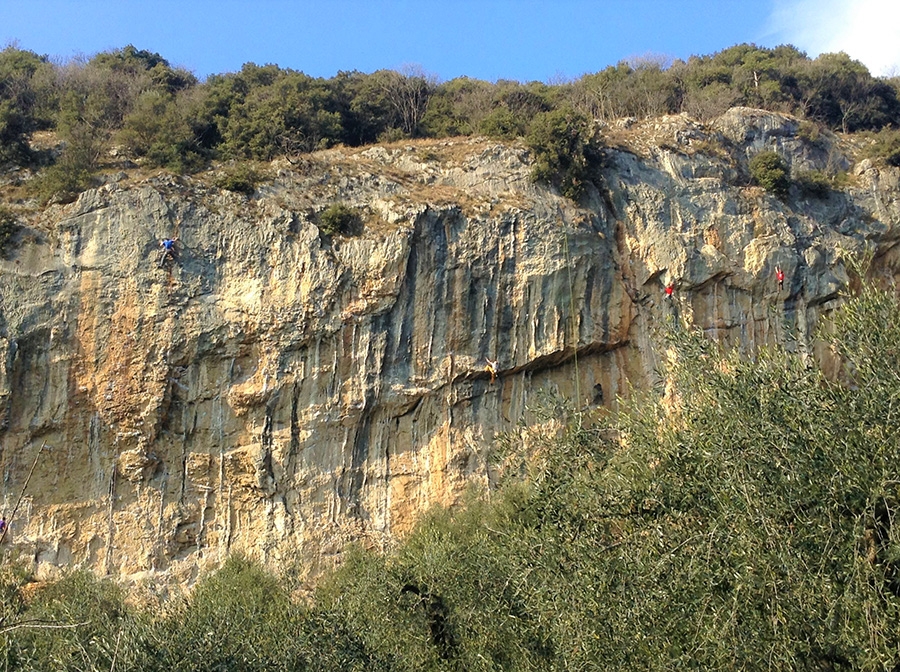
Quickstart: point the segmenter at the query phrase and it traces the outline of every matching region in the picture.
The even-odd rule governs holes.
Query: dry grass
[[[361,183],[376,180],[395,184],[395,194],[386,196],[401,207],[427,204],[439,207],[459,207],[466,217],[530,208],[527,195],[515,189],[499,194],[442,183],[442,173],[449,169],[459,171],[480,160],[483,154],[505,143],[483,137],[457,137],[453,138],[407,140],[353,148],[340,146],[290,159],[282,157],[268,163],[254,163],[263,184],[281,182],[289,186],[299,199],[308,204],[330,200],[336,196],[334,179],[319,179],[326,175],[360,179]],[[165,191],[192,193],[199,203],[215,208],[209,197],[220,192],[215,183],[226,164],[215,163],[208,169],[189,176],[178,176],[163,168],[142,165],[141,159],[105,153],[96,173],[96,185],[102,184],[108,175],[121,174],[116,181],[122,188],[132,188],[152,180],[176,181],[171,186],[157,185]],[[42,210],[33,201],[35,179],[39,172],[24,172],[21,180],[13,177],[0,185],[0,202],[16,204],[15,209],[34,214]],[[58,151],[62,143],[55,132],[44,131],[33,134],[31,146],[40,151]],[[385,231],[395,227],[370,209],[365,223],[368,230]]]

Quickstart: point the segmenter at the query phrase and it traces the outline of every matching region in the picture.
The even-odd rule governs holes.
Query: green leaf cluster
[[[755,155],[749,162],[749,168],[751,176],[754,182],[766,190],[780,197],[785,197],[790,187],[790,178],[789,169],[783,158],[774,151],[764,151]]]
[[[347,236],[359,235],[362,231],[363,226],[359,211],[342,203],[334,203],[324,210],[318,217],[318,225],[321,232],[328,236],[342,235]]]
[[[831,191],[834,183],[832,179],[826,174],[820,171],[810,170],[806,171],[797,171],[793,177],[793,181],[799,188],[802,194],[816,198],[821,199],[827,198]]]
[[[590,181],[592,169],[597,168],[599,163],[599,147],[593,138],[589,120],[571,108],[563,108],[541,113],[534,118],[525,141],[534,154],[532,180],[554,184],[567,198],[578,199],[584,192],[586,183]]]
[[[13,238],[20,228],[17,217],[13,211],[6,207],[0,205],[0,256],[5,255]]]
[[[865,134],[870,143],[863,149],[863,155],[869,158],[884,160],[888,165],[900,167],[900,129],[894,128],[885,128],[875,133],[871,133]]]
[[[414,138],[480,134],[508,140],[523,139],[539,151],[535,174],[573,195],[579,193],[587,180],[579,137],[583,120],[643,117],[685,112],[704,121],[738,104],[794,113],[805,120],[798,136],[814,143],[820,126],[849,133],[900,127],[900,102],[895,81],[873,78],[864,66],[843,53],[821,55],[813,60],[789,45],[770,49],[743,43],[709,55],[674,61],[651,56],[622,62],[571,81],[552,84],[499,80],[493,83],[461,77],[443,83],[416,66],[370,73],[340,72],[332,78],[317,78],[275,65],[245,64],[239,72],[216,75],[201,83],[188,72],[173,67],[159,54],[128,46],[59,65],[31,52],[12,47],[0,51],[0,164],[64,164],[39,185],[41,200],[68,200],[91,183],[90,176],[108,162],[111,148],[117,157],[183,173],[199,171],[215,159],[267,161],[342,144],[352,146]],[[61,153],[31,151],[29,136],[39,129],[55,130],[64,144]],[[876,152],[894,163],[896,153],[879,140]],[[559,123],[571,123],[574,127],[563,132]],[[568,144],[574,153],[565,157]]]
[[[635,399],[610,425],[587,430],[575,422],[554,439],[545,430],[509,444],[520,449],[525,481],[511,480],[489,504],[476,504],[454,514],[439,511],[428,518],[396,553],[380,558],[366,554],[353,560],[336,576],[330,599],[351,617],[370,645],[394,660],[397,669],[623,669],[893,669],[900,661],[900,531],[895,523],[900,508],[900,448],[894,430],[900,411],[900,383],[895,373],[900,363],[900,309],[892,296],[868,290],[837,314],[828,343],[845,367],[839,381],[830,380],[796,355],[779,350],[764,351],[752,358],[722,351],[699,334],[671,333],[667,396]]]
[[[215,182],[218,187],[230,191],[243,194],[247,196],[251,196],[255,193],[257,185],[263,178],[262,174],[251,164],[247,162],[242,162],[228,165]]]
[[[41,101],[50,89],[52,74],[52,67],[47,58],[31,52],[8,46],[0,52],[0,164],[9,163],[22,165],[27,164],[34,158],[28,142],[29,133],[47,126],[46,110],[42,108]]]

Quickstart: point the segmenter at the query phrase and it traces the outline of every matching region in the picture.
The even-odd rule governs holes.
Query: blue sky
[[[244,62],[271,63],[327,78],[342,70],[371,71],[414,64],[443,80],[463,75],[488,80],[553,81],[598,71],[621,60],[652,54],[678,58],[711,53],[744,41],[768,47],[790,42],[815,57],[819,52],[844,50],[865,63],[875,75],[900,73],[900,0],[154,0],[0,0],[0,44],[17,43],[19,47],[63,60],[130,45],[160,53],[174,65],[185,67],[201,78],[214,73],[238,71]]]

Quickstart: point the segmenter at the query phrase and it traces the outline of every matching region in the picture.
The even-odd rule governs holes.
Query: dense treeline
[[[474,499],[461,510],[433,512],[396,550],[386,554],[358,551],[306,601],[294,595],[290,571],[279,579],[238,557],[199,583],[191,596],[134,607],[113,584],[78,572],[27,597],[14,564],[4,563],[0,592],[0,668],[11,670],[446,670],[734,670],[896,670],[900,662],[900,441],[896,430],[900,413],[900,309],[894,296],[868,289],[839,310],[825,339],[844,368],[834,381],[790,351],[764,351],[754,358],[723,352],[703,336],[672,330],[667,392],[637,400],[617,416],[590,428],[560,407],[543,410],[561,428],[557,435],[523,429],[498,443],[497,462],[507,476],[489,500]]]
[[[478,134],[504,138],[524,137],[536,148],[551,143],[550,164],[558,163],[569,145],[585,146],[587,120],[631,116],[640,117],[685,111],[704,120],[739,104],[794,113],[838,131],[851,132],[900,126],[899,81],[873,78],[862,64],[839,52],[812,59],[789,45],[768,49],[744,44],[710,55],[669,64],[653,59],[618,64],[568,83],[551,84],[504,81],[492,83],[462,77],[441,83],[420,70],[339,73],[328,80],[272,65],[246,64],[239,72],[213,76],[201,84],[192,74],[171,66],[161,55],[130,47],[59,65],[30,51],[9,47],[0,52],[0,162],[24,164],[51,160],[33,155],[27,139],[34,130],[55,129],[66,144],[47,177],[46,193],[67,193],[82,187],[106,151],[114,144],[132,158],[179,172],[199,170],[212,158],[266,160],[341,144],[355,146],[386,140]],[[584,178],[580,155],[555,178],[571,187]],[[546,137],[564,123],[580,129],[574,139]]]

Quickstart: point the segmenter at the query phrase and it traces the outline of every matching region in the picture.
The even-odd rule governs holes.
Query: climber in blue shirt
[[[158,265],[162,268],[167,258],[173,261],[175,260],[175,243],[177,242],[177,238],[167,238],[160,241],[161,254]]]

